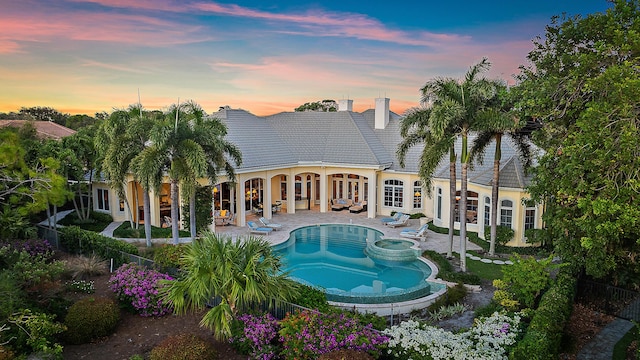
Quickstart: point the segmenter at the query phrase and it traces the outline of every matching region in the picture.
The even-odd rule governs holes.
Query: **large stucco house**
[[[228,140],[240,148],[243,161],[242,166],[236,169],[237,181],[234,187],[223,175],[220,183],[215,184],[213,208],[227,210],[236,214],[235,222],[237,226],[245,226],[249,214],[260,210],[269,219],[275,211],[284,211],[291,214],[311,209],[322,212],[332,211],[331,204],[337,199],[349,199],[356,203],[366,201],[365,216],[372,218],[398,211],[408,213],[422,213],[433,220],[435,225],[447,227],[449,219],[449,167],[447,157],[435,174],[431,197],[427,197],[418,175],[418,160],[421,149],[413,148],[406,158],[406,167],[402,168],[396,156],[397,145],[402,141],[399,131],[400,116],[390,111],[388,98],[375,99],[375,109],[354,113],[352,100],[340,100],[338,112],[285,112],[267,116],[256,116],[244,110],[223,107],[211,116],[221,119],[228,127]],[[498,224],[509,226],[515,230],[514,240],[509,245],[525,246],[524,229],[541,227],[541,206],[526,206],[522,200],[529,198],[525,188],[531,179],[525,174],[512,142],[504,139],[501,158]],[[484,238],[484,226],[489,220],[493,158],[493,145],[486,151],[484,164],[476,164],[469,173],[467,217],[469,231],[477,232]],[[109,212],[117,222],[129,219],[127,207],[104,182],[99,181],[94,184],[94,207],[96,211]],[[158,194],[152,194],[151,225],[160,226],[170,210],[169,187],[168,181]],[[142,190],[131,178],[126,187],[126,195],[133,209],[142,208]],[[142,221],[142,210],[133,213],[133,220]]]

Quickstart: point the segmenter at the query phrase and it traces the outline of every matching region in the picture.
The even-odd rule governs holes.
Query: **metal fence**
[[[640,293],[606,284],[596,282],[584,279],[579,279],[577,286],[577,302],[591,306],[604,313],[624,319],[636,321],[640,321]]]
[[[36,225],[38,236],[48,241],[51,246],[56,249],[60,249],[59,243],[58,232],[56,229],[52,229],[48,227],[41,225]]]
[[[309,311],[321,314],[319,311],[307,308],[291,303],[282,301],[278,302],[272,300],[249,304],[245,310],[251,310],[260,313],[270,313],[275,319],[281,320],[285,318],[287,314],[302,311]],[[212,307],[219,305],[221,301],[220,297],[216,297],[207,303],[207,306]]]

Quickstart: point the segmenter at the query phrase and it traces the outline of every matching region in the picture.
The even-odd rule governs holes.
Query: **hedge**
[[[557,359],[560,349],[564,328],[571,314],[576,288],[576,277],[568,267],[562,267],[556,279],[556,281],[542,297],[524,337],[521,341],[519,341],[510,354],[509,359],[529,359],[536,360]]]
[[[105,259],[113,258],[116,263],[125,263],[129,261],[123,253],[138,255],[138,248],[132,244],[93,232],[84,230],[76,226],[70,226],[59,229],[60,239],[60,243],[68,252],[87,255],[96,254]]]

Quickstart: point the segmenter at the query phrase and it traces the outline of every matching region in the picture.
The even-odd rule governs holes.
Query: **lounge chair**
[[[401,236],[414,239],[421,240],[425,239],[426,237],[426,232],[428,228],[428,224],[424,224],[418,229],[406,229],[401,232],[400,235]]]
[[[402,212],[396,212],[392,217],[388,217],[384,218],[381,219],[382,224],[384,224],[395,221],[398,221],[403,214]]]
[[[397,221],[393,221],[391,222],[385,223],[385,225],[393,228],[401,226],[406,226],[408,221],[410,217],[411,216],[407,214],[403,214]]]
[[[367,209],[367,201],[364,201],[357,203],[350,207],[349,208],[350,213],[359,213]]]
[[[272,228],[264,227],[259,227],[256,223],[252,221],[248,221],[247,224],[250,230],[250,233],[267,235],[271,233],[273,230]]]
[[[259,220],[264,226],[270,228],[274,230],[277,230],[282,228],[282,225],[280,224],[274,223],[264,217],[260,217]]]
[[[332,201],[331,207],[332,211],[340,211],[353,205],[353,201],[350,199],[336,199]]]

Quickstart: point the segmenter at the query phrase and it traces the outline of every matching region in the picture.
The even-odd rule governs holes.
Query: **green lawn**
[[[501,279],[503,275],[501,270],[508,265],[499,265],[491,263],[484,263],[480,261],[475,260],[467,259],[467,270],[472,273],[480,277],[481,279],[491,281],[495,279]]]
[[[143,227],[142,223],[138,229],[132,229],[128,221],[122,223],[119,227],[114,230],[113,236],[119,238],[145,238],[144,225]],[[160,238],[164,238],[168,239],[172,237],[171,228],[162,228],[151,226],[151,237],[156,239]],[[182,230],[179,230],[179,237],[190,237],[190,232]]]

